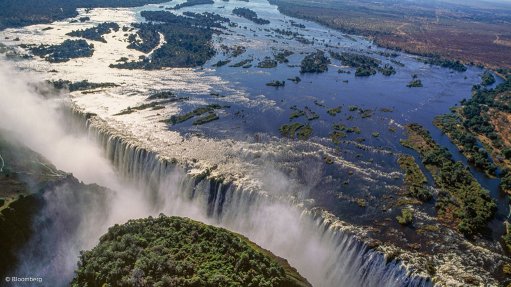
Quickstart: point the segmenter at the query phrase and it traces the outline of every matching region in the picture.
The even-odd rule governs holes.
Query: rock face
[[[78,270],[71,286],[241,286],[279,286],[300,287],[311,286],[287,261],[256,245],[243,236],[224,229],[211,226],[186,218],[160,216],[156,218],[132,220],[123,225],[115,225],[100,239],[100,243],[92,250],[82,253]]]

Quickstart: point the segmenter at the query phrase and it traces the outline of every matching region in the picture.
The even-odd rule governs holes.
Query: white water
[[[154,216],[160,213],[183,216],[230,229],[245,235],[260,245],[289,260],[291,264],[315,286],[423,286],[431,283],[407,275],[405,269],[395,262],[386,265],[383,255],[368,248],[353,236],[336,228],[332,228],[320,218],[315,218],[309,213],[286,200],[263,196],[258,192],[250,192],[205,179],[200,181],[188,175],[181,169],[159,158],[154,154],[125,142],[122,138],[110,136],[107,131],[97,129],[92,125],[88,125],[88,136],[75,130],[69,131],[69,122],[73,122],[68,113],[62,113],[60,100],[43,99],[30,89],[24,75],[11,72],[2,64],[0,70],[1,100],[0,113],[2,117],[0,128],[9,130],[15,138],[46,157],[60,169],[73,172],[76,177],[91,183],[96,182],[117,191],[104,194],[89,192],[78,192],[65,185],[44,194],[46,205],[37,218],[34,226],[39,227],[34,238],[20,255],[23,262],[16,271],[16,275],[42,277],[47,286],[66,286],[72,277],[80,250],[92,248],[109,226],[135,218]],[[281,186],[287,178],[274,177],[275,185]]]

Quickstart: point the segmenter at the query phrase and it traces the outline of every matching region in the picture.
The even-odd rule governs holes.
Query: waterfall
[[[210,178],[189,176],[183,168],[167,160],[162,159],[156,154],[129,142],[120,136],[110,134],[106,128],[98,128],[97,118],[87,119],[87,129],[90,137],[98,142],[107,157],[122,178],[141,192],[152,214],[164,213],[168,215],[184,216],[226,228],[244,235],[263,247],[286,259],[315,286],[433,286],[429,279],[410,273],[399,261],[388,262],[383,254],[370,248],[353,234],[325,220],[320,213],[305,209],[289,199],[281,198],[273,198],[271,194],[248,190]]]

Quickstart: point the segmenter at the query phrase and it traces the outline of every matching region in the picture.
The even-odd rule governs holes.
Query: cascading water
[[[36,274],[45,279],[44,284],[50,286],[66,286],[72,277],[78,259],[79,251],[93,247],[110,225],[123,223],[130,219],[157,215],[161,213],[188,217],[211,224],[219,225],[242,234],[278,255],[287,259],[315,286],[432,286],[429,280],[410,274],[397,261],[387,262],[384,255],[371,249],[353,235],[333,226],[329,222],[283,197],[273,197],[270,189],[265,192],[246,190],[233,184],[224,184],[213,179],[190,176],[180,167],[143,148],[130,143],[122,137],[111,135],[107,129],[98,128],[95,124],[96,118],[80,114],[82,124],[87,122],[88,136],[97,142],[116,172],[112,172],[98,153],[97,145],[83,139],[79,132],[74,135],[70,134],[63,122],[73,122],[68,113],[56,113],[55,103],[49,104],[27,88],[19,87],[25,83],[6,80],[13,77],[0,77],[4,85],[17,85],[16,97],[1,95],[6,105],[28,108],[30,117],[44,118],[46,127],[42,133],[28,121],[16,126],[18,138],[53,162],[57,161],[57,167],[64,169],[68,167],[79,177],[86,175],[89,182],[99,182],[114,191],[98,197],[97,193],[81,193],[61,187],[44,194],[45,206],[35,218],[34,228],[42,229],[25,247],[20,256],[24,259],[15,274],[20,275]],[[4,114],[13,127],[19,118],[19,113],[9,113],[8,108]],[[69,162],[62,161],[63,152]]]
[[[188,175],[176,165],[161,159],[155,154],[127,142],[122,137],[109,135],[108,131],[95,128],[94,120],[89,122],[88,129],[90,135],[97,140],[116,169],[129,182],[146,192],[145,197],[152,203],[153,211],[173,215],[186,216],[212,224],[219,225],[243,234],[262,246],[285,258],[316,286],[431,286],[431,282],[425,278],[411,275],[397,262],[387,262],[384,255],[369,248],[354,236],[330,225],[319,216],[314,216],[309,212],[295,205],[289,200],[273,198],[266,193],[244,190],[231,184],[226,185],[212,179],[193,177]]]

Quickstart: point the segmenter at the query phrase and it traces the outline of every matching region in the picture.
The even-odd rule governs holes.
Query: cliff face
[[[286,260],[278,257],[250,241],[245,237],[222,228],[218,228],[185,218],[160,216],[156,218],[132,220],[123,225],[115,225],[100,239],[100,243],[92,250],[82,253],[78,270],[71,286],[128,286],[200,286],[295,286],[300,287],[311,286]]]
[[[19,143],[8,140],[0,134],[0,156],[2,156],[0,178],[0,238],[0,277],[14,275],[15,270],[24,260],[22,256],[24,248],[32,241],[36,242],[35,237],[55,222],[49,217],[44,220],[37,220],[48,205],[48,194],[65,192],[77,195],[81,194],[87,197],[87,194],[104,192],[106,190],[96,185],[84,185],[71,175],[58,170],[40,155],[24,147]],[[73,223],[75,218],[70,217],[66,219]]]

